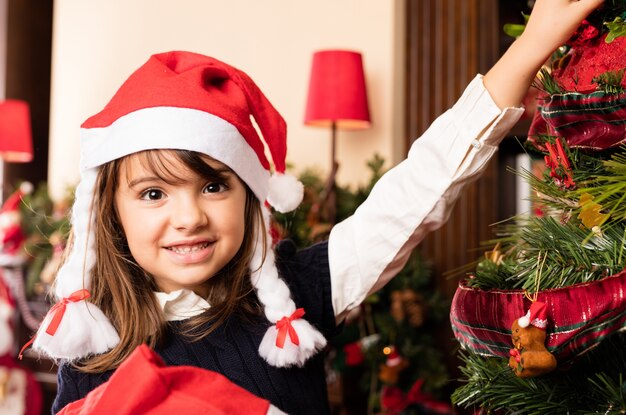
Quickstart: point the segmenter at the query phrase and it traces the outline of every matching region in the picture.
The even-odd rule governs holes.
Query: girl
[[[452,108],[434,122],[430,129],[412,146],[407,159],[386,174],[354,215],[333,228],[329,241],[298,252],[287,241],[271,248],[268,205],[282,212],[296,208],[303,194],[298,181],[285,175],[286,123],[245,73],[209,57],[186,52],[171,52],[153,56],[121,86],[108,105],[82,125],[81,177],[72,214],[73,239],[56,280],[55,293],[59,301],[49,312],[33,343],[35,348],[53,357],[65,359],[58,372],[58,394],[52,411],[57,411],[107,380],[115,368],[139,345],[147,342],[169,365],[193,365],[222,373],[235,383],[291,414],[328,413],[321,349],[347,313],[396,274],[425,233],[443,224],[464,184],[476,177],[496,150],[498,143],[523,112],[518,106],[541,64],[603,0],[537,0],[526,30],[484,78],[477,76]],[[274,161],[274,174],[264,154],[264,146],[249,117],[253,116]]]

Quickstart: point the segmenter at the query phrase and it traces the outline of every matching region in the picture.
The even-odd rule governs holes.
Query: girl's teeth
[[[202,244],[191,246],[186,246],[170,247],[169,249],[177,253],[181,254],[185,254],[198,251],[207,247],[208,246],[207,242]]]

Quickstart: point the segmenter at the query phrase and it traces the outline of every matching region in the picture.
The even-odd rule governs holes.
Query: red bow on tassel
[[[63,318],[68,303],[72,303],[81,301],[86,299],[90,297],[90,293],[86,289],[82,289],[73,293],[68,297],[62,299],[51,308],[49,312],[52,316],[51,320],[45,332],[50,335],[54,335],[56,332]]]
[[[291,341],[294,345],[299,345],[299,339],[297,333],[290,323],[294,320],[298,319],[304,316],[305,312],[303,308],[299,308],[293,312],[291,316],[287,317],[284,317],[277,322],[276,325],[278,332],[276,342],[276,346],[280,348],[284,348],[285,341],[288,333]]]
[[[90,295],[89,291],[84,288],[73,293],[68,297],[64,297],[49,310],[48,314],[52,316],[47,328],[46,329],[46,333],[52,336],[54,336],[63,318],[68,303],[73,303],[88,299]],[[22,348],[18,356],[21,361],[24,352],[35,340],[36,336],[35,334]]]

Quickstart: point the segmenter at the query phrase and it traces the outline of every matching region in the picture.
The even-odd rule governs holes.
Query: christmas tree
[[[608,0],[585,20],[567,44],[556,53],[550,67],[542,69],[535,86],[541,90],[537,110],[528,134],[527,148],[546,163],[540,178],[527,171],[516,172],[531,185],[533,209],[530,215],[516,217],[500,229],[492,249],[460,285],[453,300],[450,317],[455,336],[462,346],[462,386],[453,394],[453,402],[459,406],[477,409],[484,413],[511,414],[626,414],[626,283],[626,98],[624,72],[626,65],[626,0]]]

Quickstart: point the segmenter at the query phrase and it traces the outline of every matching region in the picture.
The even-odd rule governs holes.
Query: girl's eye
[[[160,190],[156,189],[149,189],[147,190],[141,194],[141,198],[142,200],[153,201],[159,200],[163,198],[164,197],[164,193]]]
[[[205,186],[204,191],[206,193],[217,193],[225,191],[228,187],[223,183],[210,183]]]

